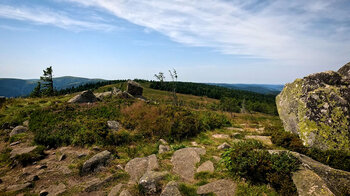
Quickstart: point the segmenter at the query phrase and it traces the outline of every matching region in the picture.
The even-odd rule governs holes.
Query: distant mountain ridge
[[[275,95],[279,94],[282,90],[284,86],[284,85],[266,84],[237,84],[219,83],[209,83],[207,84],[214,85],[229,88],[233,89],[249,91],[258,93],[263,94],[270,94]]]
[[[37,84],[38,80],[40,79],[25,79],[5,78],[0,78],[0,96],[11,97],[15,97],[26,96],[30,94]],[[101,81],[105,81],[102,79],[92,79],[80,77],[68,76],[64,76],[62,77],[58,77],[53,79],[54,81],[54,86],[57,90],[74,87],[84,84],[89,83],[95,83]]]

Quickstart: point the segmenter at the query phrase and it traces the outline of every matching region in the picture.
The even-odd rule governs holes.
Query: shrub
[[[257,150],[256,146],[260,148],[261,144],[251,141],[249,142],[239,142],[234,144],[233,147],[223,153],[222,157],[222,161],[228,170],[234,175],[245,178],[254,183],[270,183],[272,187],[276,189],[280,194],[285,195],[292,195],[296,194],[296,189],[293,183],[291,178],[292,172],[296,171],[300,164],[297,159],[288,154],[284,153],[278,154],[270,154],[265,150]]]

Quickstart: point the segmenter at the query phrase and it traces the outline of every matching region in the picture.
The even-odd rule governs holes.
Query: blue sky
[[[179,74],[179,80],[198,82],[256,83],[282,84],[315,72],[338,69],[343,65],[350,61],[350,0],[315,0],[311,1],[299,0],[290,1],[252,0],[104,0],[0,0],[0,78],[38,78],[46,66],[53,66],[55,77],[70,75],[93,78],[116,79],[131,79],[135,78],[154,79],[153,75],[159,71],[166,72],[174,67]]]

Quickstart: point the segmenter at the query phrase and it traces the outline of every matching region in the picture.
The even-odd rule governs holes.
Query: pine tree
[[[37,85],[33,90],[30,95],[30,97],[40,97],[42,92],[41,91],[41,83],[42,82],[38,81]]]
[[[43,70],[44,73],[43,76],[39,77],[41,78],[39,79],[43,81],[43,86],[45,89],[43,91],[44,94],[48,96],[52,96],[54,95],[53,78],[53,73],[52,66],[49,67],[45,69],[47,70]]]

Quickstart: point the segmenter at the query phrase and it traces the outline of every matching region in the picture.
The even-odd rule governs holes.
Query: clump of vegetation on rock
[[[291,177],[293,172],[297,170],[300,164],[298,160],[290,155],[286,153],[276,154],[271,154],[265,150],[259,150],[262,146],[261,142],[251,141],[245,142],[238,142],[232,145],[234,146],[222,154],[223,162],[226,167],[233,175],[241,177],[246,179],[253,183],[268,183],[282,195],[296,195],[296,188],[293,182]]]

